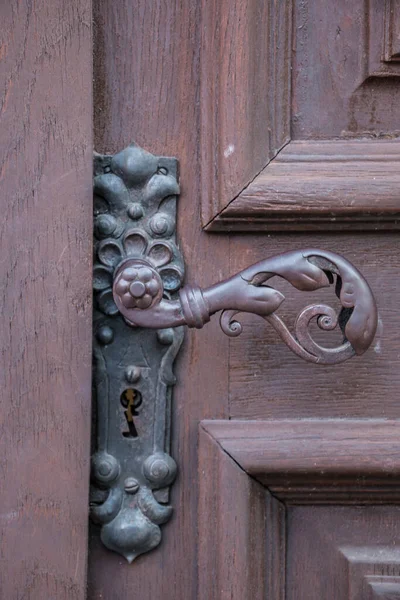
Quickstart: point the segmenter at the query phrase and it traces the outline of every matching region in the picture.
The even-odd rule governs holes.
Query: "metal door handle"
[[[226,280],[203,290],[196,286],[182,286],[184,271],[183,259],[176,241],[176,200],[179,193],[176,159],[154,156],[134,145],[115,155],[96,155],[94,186],[95,230],[94,290],[95,294],[94,331],[95,382],[97,414],[97,451],[93,457],[92,518],[102,525],[101,537],[107,547],[124,555],[129,561],[158,545],[161,539],[160,524],[168,520],[172,510],[167,504],[169,488],[176,474],[176,463],[169,455],[171,386],[176,382],[171,369],[183,338],[183,326],[202,328],[213,314],[222,311],[220,322],[222,330],[229,336],[238,336],[243,328],[235,317],[238,312],[255,313],[269,322],[292,351],[307,361],[323,364],[335,364],[365,352],[373,340],[377,325],[377,309],[373,295],[365,279],[353,265],[337,254],[316,249],[289,252],[258,262]],[[265,284],[277,275],[301,291],[314,291],[334,284],[341,306],[340,314],[325,304],[309,304],[298,316],[292,333],[276,312],[285,299],[281,292]],[[336,348],[323,347],[312,338],[309,327],[314,318],[321,329],[331,330],[339,326],[343,333],[343,342]]]
[[[179,298],[173,300],[165,298],[162,280],[157,271],[150,263],[144,264],[136,259],[126,259],[116,270],[113,286],[113,294],[116,305],[128,324],[149,328],[166,328],[184,325],[201,329],[214,313],[222,311],[220,322],[222,330],[229,336],[237,336],[242,332],[242,325],[233,317],[240,312],[254,313],[266,319],[274,328],[292,351],[307,361],[326,364],[334,364],[346,360],[355,354],[362,354],[368,349],[375,335],[377,323],[377,310],[373,295],[366,281],[353,265],[337,254],[315,249],[292,251],[258,262],[230,278],[203,290],[196,286],[185,286],[179,290]],[[281,292],[264,284],[274,276],[281,276],[301,291],[310,291],[329,286],[336,276],[336,293],[343,305],[339,316],[331,307],[321,304],[309,305],[298,315],[293,335],[275,312],[286,298]],[[326,348],[314,342],[309,331],[309,324],[315,317],[320,329],[333,330],[339,323],[344,335],[344,341],[338,348]],[[147,284],[145,280],[151,276],[151,281]],[[145,306],[139,305],[145,298]]]

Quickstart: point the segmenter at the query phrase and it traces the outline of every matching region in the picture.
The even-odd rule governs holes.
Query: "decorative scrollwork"
[[[180,290],[179,299],[173,301],[163,298],[148,310],[126,309],[114,286],[114,299],[120,311],[130,323],[145,327],[174,327],[180,325],[200,328],[209,321],[211,315],[222,310],[220,324],[224,333],[232,337],[240,335],[242,327],[236,316],[239,312],[255,313],[268,321],[288,347],[297,355],[310,362],[326,364],[337,364],[366,351],[374,337],[377,325],[377,310],[375,300],[367,283],[357,269],[341,256],[330,252],[313,249],[294,251],[261,261],[228,279],[204,290],[187,285]],[[338,316],[332,307],[319,304],[308,306],[297,317],[293,334],[275,312],[285,299],[284,294],[265,283],[275,276],[281,277],[301,291],[313,291],[333,284],[336,277],[336,293],[341,302],[342,308]],[[339,324],[344,336],[343,343],[334,349],[320,346],[311,336],[310,325],[314,319],[322,330],[331,331]],[[117,278],[130,266],[122,266]]]
[[[365,352],[373,340],[377,325],[377,310],[375,300],[367,283],[355,267],[342,257],[330,252],[311,250],[290,252],[256,264],[241,273],[242,278],[250,285],[264,287],[265,282],[275,276],[280,276],[288,281],[299,290],[310,291],[325,287],[333,283],[336,275],[336,293],[343,306],[338,315],[332,307],[320,304],[308,306],[301,311],[296,320],[293,335],[275,311],[284,300],[284,296],[276,297],[276,308],[267,315],[257,312],[269,322],[288,347],[296,354],[307,361],[325,364],[334,364],[342,362],[350,358],[355,354],[359,355]],[[334,329],[339,325],[344,335],[343,343],[336,348],[328,348],[320,345],[311,337],[310,324],[315,319],[320,329],[329,331]],[[242,330],[241,324],[233,317],[238,313],[242,311],[232,310],[223,311],[220,321],[222,330],[229,336],[238,336]]]

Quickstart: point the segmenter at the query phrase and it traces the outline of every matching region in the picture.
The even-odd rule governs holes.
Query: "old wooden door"
[[[0,2],[0,69],[1,235],[0,298],[1,396],[0,597],[5,600],[78,600],[84,597],[86,589],[87,508],[90,440],[91,342],[92,120],[91,65],[91,9],[89,1],[70,2],[62,0],[26,1]]]
[[[398,306],[400,185],[400,87],[400,3],[396,0],[311,1],[303,0],[135,0],[76,0],[24,1],[2,6],[1,90],[3,211],[2,216],[2,352],[3,360],[2,453],[3,469],[1,594],[5,599],[200,600],[362,600],[400,597],[399,378]],[[86,566],[90,427],[91,243],[92,57],[93,61],[94,149],[103,153],[115,153],[134,141],[153,153],[179,158],[181,189],[177,231],[186,266],[186,279],[205,287],[264,258],[292,249],[314,247],[344,254],[368,279],[379,306],[379,324],[375,341],[367,354],[334,366],[309,365],[291,353],[265,321],[255,316],[243,316],[243,333],[233,340],[223,335],[215,318],[201,331],[188,331],[177,364],[172,416],[172,453],[179,466],[179,477],[172,489],[173,518],[163,528],[163,543],[131,564],[102,545],[97,527],[91,529],[86,587]],[[290,324],[309,299],[283,282],[280,288],[287,297],[280,314]],[[332,291],[313,292],[312,301],[331,301]]]

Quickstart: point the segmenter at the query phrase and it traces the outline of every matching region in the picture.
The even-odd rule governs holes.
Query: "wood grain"
[[[91,206],[92,202],[91,9],[89,0],[72,3],[62,0],[32,2],[28,1],[1,3],[0,81],[1,157],[0,179],[2,208],[0,218],[1,242],[0,344],[1,352],[0,386],[2,394],[0,421],[2,489],[0,526],[1,546],[0,596],[8,600],[66,599],[83,600],[86,593],[86,577],[90,420],[91,332]]]
[[[230,240],[212,238],[201,231],[200,202],[200,146],[199,139],[201,108],[198,103],[200,80],[200,3],[195,0],[166,2],[162,1],[100,0],[95,4],[95,149],[100,152],[115,152],[134,140],[144,148],[158,155],[179,157],[182,189],[178,204],[178,238],[185,260],[187,281],[196,281],[203,287],[217,280],[227,267]],[[197,506],[198,498],[197,457],[198,423],[200,419],[215,416],[226,417],[228,413],[228,362],[228,340],[214,326],[201,331],[187,332],[175,372],[178,383],[174,390],[172,416],[172,454],[179,466],[178,480],[173,487],[171,501],[175,511],[171,520],[163,529],[163,540],[160,547],[129,565],[101,545],[97,529],[93,528],[90,550],[88,598],[93,599],[136,597],[144,599],[186,600],[197,596]],[[216,365],[215,356],[223,357]]]
[[[364,140],[344,142],[332,140],[328,141],[292,141],[278,155],[210,224],[208,228],[212,231],[257,230],[274,231],[287,230],[291,231],[330,230],[370,230],[400,229],[400,142]]]
[[[398,345],[398,235],[385,233],[326,235],[319,230],[315,235],[208,235],[201,231],[202,200],[207,201],[206,210],[220,210],[219,197],[207,195],[207,189],[232,186],[233,195],[248,185],[251,177],[251,161],[246,156],[246,148],[262,170],[269,160],[269,145],[260,150],[268,122],[264,89],[268,66],[258,68],[259,83],[254,79],[256,70],[250,59],[267,55],[265,48],[246,48],[244,40],[273,43],[271,36],[261,36],[257,15],[264,16],[279,3],[200,3],[193,0],[166,3],[99,0],[95,7],[96,44],[95,49],[95,116],[96,150],[113,153],[133,140],[156,154],[176,155],[180,160],[182,192],[179,202],[179,237],[187,266],[187,280],[205,287],[267,256],[300,247],[321,247],[344,254],[367,277],[377,297],[381,319],[375,345],[365,356],[331,369],[304,363],[289,352],[262,320],[245,316],[243,335],[230,341],[222,335],[215,318],[202,331],[188,332],[178,363],[173,405],[173,454],[180,466],[179,478],[173,489],[172,500],[176,512],[171,522],[164,527],[162,545],[130,566],[101,546],[96,528],[92,531],[88,597],[92,600],[107,598],[163,598],[167,600],[190,600],[226,589],[235,598],[234,581],[239,591],[246,594],[239,578],[253,586],[245,569],[256,575],[266,596],[281,600],[285,597],[283,525],[285,517],[283,504],[260,489],[208,434],[201,434],[202,446],[198,457],[198,422],[204,419],[356,418],[398,418],[399,356]],[[281,311],[291,324],[296,313],[310,300],[332,300],[332,290],[318,292],[317,298],[298,293],[280,281],[278,285],[288,297]],[[328,175],[335,164],[337,181],[330,177],[329,186],[341,182],[342,169],[350,168],[346,160],[338,166],[331,157],[347,155],[345,150],[325,151],[324,166]],[[237,549],[239,539],[255,561],[252,547],[267,543],[263,570],[258,562],[251,566]],[[363,171],[362,184],[376,162],[382,168],[383,160],[368,161],[365,157],[375,155],[369,150],[352,156]],[[229,147],[231,134],[240,149],[240,161],[232,153],[222,164],[231,179],[222,181],[220,173],[222,154]],[[255,505],[257,524],[264,509],[269,525],[260,531],[258,540],[248,512]],[[297,159],[287,164],[314,169],[319,163],[318,153],[311,152],[312,160]],[[330,496],[330,502],[344,503],[355,489],[342,484],[342,495]],[[315,490],[305,490],[301,501],[323,502]],[[394,497],[383,485],[375,492],[390,501]],[[394,183],[397,158],[388,153]],[[333,197],[347,204],[339,187]],[[260,501],[261,493],[270,498],[262,510]],[[373,507],[365,507],[366,528]],[[225,525],[217,532],[212,529],[219,519]],[[295,502],[286,487],[285,503]],[[236,21],[228,8],[234,7],[240,19]],[[398,186],[390,191],[394,203]],[[260,115],[267,115],[265,123],[260,123]],[[342,145],[354,142],[350,135]],[[321,494],[328,494],[320,481]],[[375,530],[371,527],[371,545]]]
[[[400,200],[399,192],[400,122],[398,115],[400,66],[392,45],[397,39],[399,13],[390,2],[355,0],[350,9],[346,0],[328,4],[296,0],[286,3],[266,2],[262,12],[249,0],[232,17],[227,6],[208,2],[206,11],[203,7],[202,78],[202,186],[203,226],[210,232],[250,231],[387,230],[399,228]],[[249,62],[256,71],[249,71],[248,57],[253,55],[258,59]],[[267,35],[256,35],[261,23]],[[256,31],[251,28],[252,18],[258,23]],[[290,30],[281,25],[293,21],[293,26]]]
[[[200,50],[201,78],[200,82],[201,124],[199,144],[201,149],[202,215],[204,226],[253,180],[290,138],[290,58],[292,2],[281,2],[258,0],[201,0],[201,41]]]
[[[243,325],[243,334],[230,342],[230,413],[233,418],[288,418],[292,417],[347,418],[399,418],[397,395],[400,384],[399,364],[400,356],[397,333],[399,325],[398,302],[399,285],[397,271],[400,258],[398,234],[382,234],[330,235],[254,236],[236,235],[231,237],[231,273],[236,272],[265,257],[296,248],[303,248],[311,245],[343,254],[363,273],[370,285],[378,303],[379,321],[377,334],[373,344],[366,354],[335,367],[328,368],[320,365],[308,365],[293,355],[262,319],[240,315]],[[337,309],[333,288],[311,293],[298,292],[276,277],[272,282],[287,298],[278,312],[291,329],[298,313],[306,306],[316,301],[324,302]],[[316,340],[328,345],[341,339],[339,333],[327,332],[319,336],[315,327]]]
[[[225,598],[236,600],[261,600],[266,597],[280,597],[267,595],[266,582],[264,575],[264,562],[267,556],[271,567],[279,567],[279,549],[272,542],[276,535],[282,537],[281,552],[284,556],[284,545],[282,513],[274,509],[279,503],[270,497],[263,487],[248,476],[220,447],[204,428],[200,428],[199,471],[200,493],[198,515],[200,536],[199,541],[198,587],[200,600],[218,600]],[[267,509],[269,518],[275,523],[276,531],[266,531]]]
[[[399,5],[393,0],[385,0],[384,39],[384,60],[387,62],[398,62],[400,59],[400,22]]]
[[[362,498],[357,490],[369,479],[372,493],[385,504],[383,480],[373,482],[374,477],[390,478],[389,462],[397,474],[399,465],[398,436],[400,421],[291,420],[249,422],[226,420],[203,421],[200,426],[200,455],[201,501],[199,505],[199,524],[202,531],[199,576],[210,598],[245,598],[249,583],[242,594],[236,593],[251,567],[258,566],[260,551],[254,557],[246,545],[248,528],[255,524],[253,546],[262,541],[264,548],[264,570],[258,581],[266,586],[266,597],[280,599],[333,598],[355,600],[378,597],[385,589],[396,595],[399,591],[400,555],[397,543],[399,506],[366,506],[367,490]],[[254,477],[265,484],[266,520],[264,528],[258,521],[260,513],[254,509],[250,512],[255,523],[248,522],[249,508],[258,496],[259,488],[255,487]],[[328,506],[322,506],[319,490],[325,490],[321,480],[327,475],[332,481]],[[309,486],[305,495],[294,497],[289,494],[298,486],[292,475],[302,478]],[[344,475],[353,477],[353,486],[346,488]],[[279,487],[275,484],[279,473],[283,484]],[[234,574],[228,570],[233,562],[236,567]],[[235,552],[239,542],[243,551]],[[353,501],[357,506],[342,506]],[[370,595],[371,587],[378,595]],[[325,486],[326,501],[328,492]]]
[[[400,593],[400,557],[398,548],[400,507],[387,506],[375,507],[332,507],[310,506],[308,507],[290,507],[287,512],[288,539],[287,544],[287,600],[319,600],[323,598],[354,600],[379,600],[387,599],[394,600]]]
[[[347,419],[283,420],[269,420],[245,421],[224,420],[202,421],[202,427],[238,465],[250,475],[268,487],[275,497],[297,503],[363,503],[400,502],[400,486],[398,482],[400,470],[400,444],[399,440],[400,420]]]
[[[345,139],[366,135],[379,138],[396,137],[400,134],[400,117],[397,109],[400,99],[400,64],[383,62],[383,42],[385,35],[385,2],[381,0],[354,0],[350,7],[346,0],[338,0],[334,3],[318,3],[307,0],[297,0],[294,9],[294,29],[292,71],[292,139],[323,139],[338,138]]]

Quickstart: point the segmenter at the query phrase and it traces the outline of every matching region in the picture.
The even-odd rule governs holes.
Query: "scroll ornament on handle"
[[[353,265],[337,254],[317,249],[291,251],[259,262],[223,281],[201,290],[197,285],[184,285],[184,263],[176,238],[176,210],[179,191],[176,159],[154,156],[134,144],[114,155],[94,155],[94,271],[93,282],[95,305],[93,321],[94,341],[94,417],[95,447],[92,462],[91,517],[100,527],[101,539],[106,547],[122,555],[130,562],[156,547],[161,541],[161,525],[170,519],[169,490],[176,476],[177,466],[170,454],[170,429],[172,390],[175,383],[173,364],[183,340],[184,326],[202,328],[214,313],[221,313],[220,324],[224,333],[234,338],[242,332],[239,313],[251,313],[265,319],[294,353],[311,363],[336,364],[365,352],[373,340],[377,324],[377,309],[372,293],[366,281]],[[274,278],[283,278],[299,291],[310,292],[333,285],[341,305],[339,313],[325,303],[307,305],[297,317],[293,330],[289,329],[277,312],[286,297],[272,285]],[[313,320],[323,330],[342,329],[343,341],[335,348],[321,346],[311,335]]]
[[[284,342],[296,354],[309,362],[332,364],[343,362],[356,354],[361,355],[368,349],[375,335],[377,324],[377,310],[375,300],[366,281],[355,267],[341,256],[333,253],[316,249],[308,249],[288,252],[256,263],[232,277],[203,290],[195,286],[185,285],[179,292],[179,299],[173,300],[163,297],[162,281],[154,271],[154,289],[158,286],[153,298],[144,310],[138,304],[138,295],[142,290],[142,284],[135,260],[128,260],[117,269],[113,286],[114,300],[120,312],[131,325],[149,328],[186,326],[200,328],[210,320],[210,316],[221,311],[220,325],[225,334],[233,337],[241,334],[242,326],[235,316],[241,312],[253,313],[263,318],[273,327]],[[342,306],[339,315],[330,306],[322,304],[312,304],[303,309],[297,317],[293,334],[276,312],[286,298],[281,292],[267,284],[274,276],[280,276],[300,291],[312,291],[335,284],[335,290]],[[314,318],[322,330],[331,330],[339,326],[343,333],[343,342],[335,348],[320,346],[311,336],[310,325]]]

